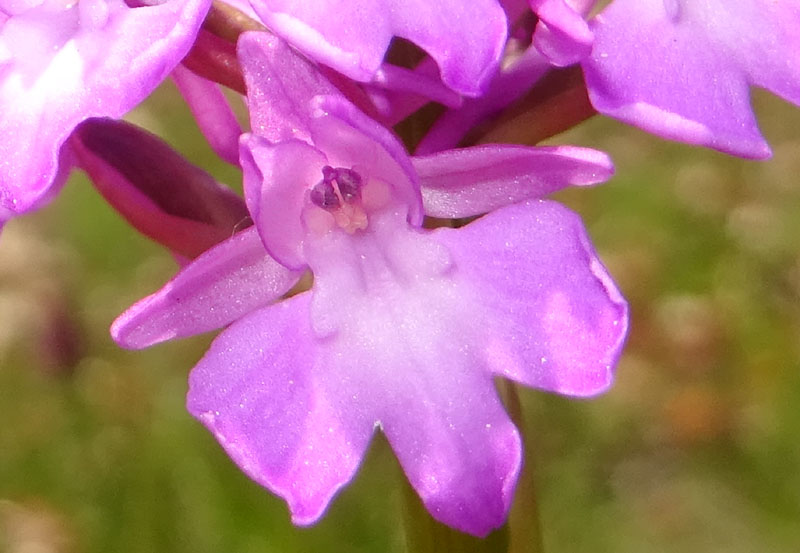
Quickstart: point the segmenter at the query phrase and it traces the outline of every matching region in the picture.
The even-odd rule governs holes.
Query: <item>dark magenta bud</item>
[[[183,257],[192,258],[248,226],[248,213],[243,200],[204,171],[188,162],[158,137],[129,123],[105,118],[88,119],[75,130],[70,143],[79,167],[85,171],[104,198],[136,229]]]

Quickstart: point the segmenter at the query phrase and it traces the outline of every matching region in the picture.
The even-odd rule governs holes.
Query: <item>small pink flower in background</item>
[[[246,76],[253,134],[243,136],[241,156],[247,203],[256,224],[200,256],[158,292],[136,304],[116,321],[111,332],[122,346],[135,348],[228,325],[191,373],[187,407],[212,432],[236,463],[252,478],[287,500],[295,523],[311,524],[321,516],[336,492],[352,478],[376,429],[385,434],[410,480],[434,518],[463,531],[482,536],[505,521],[522,458],[520,437],[498,398],[492,380],[498,375],[541,389],[574,396],[598,395],[609,387],[627,328],[627,306],[594,252],[577,215],[539,197],[570,184],[589,185],[610,177],[611,162],[601,152],[573,147],[530,148],[490,145],[410,158],[392,133],[350,105],[308,64],[275,37],[256,33],[242,36],[238,48]],[[465,217],[495,211],[460,229],[423,230],[423,213],[444,217]],[[312,290],[277,301],[307,269],[315,275]]]
[[[763,158],[770,156],[770,149],[759,130],[750,105],[749,92],[750,84],[764,88],[795,104],[800,104],[800,5],[797,0],[616,0],[591,22],[596,38],[592,55],[583,65],[592,104],[598,111],[667,138],[710,147],[742,157]]]
[[[19,214],[41,205],[63,184],[70,167],[68,151],[62,147],[75,127],[83,120],[93,116],[120,117],[138,104],[161,82],[188,51],[210,4],[210,0],[172,0],[156,5],[131,8],[122,0],[82,0],[78,2],[46,0],[38,1],[4,1],[0,7],[0,105],[3,114],[0,123],[0,207],[4,211]]]

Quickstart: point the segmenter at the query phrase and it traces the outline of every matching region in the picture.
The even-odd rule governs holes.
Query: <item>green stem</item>
[[[508,553],[542,553],[544,550],[541,525],[531,455],[527,455],[520,474],[515,494],[515,500],[509,515],[508,525],[510,530]],[[510,381],[504,380],[502,387],[502,395],[509,413],[522,436],[527,437],[521,403],[515,384]],[[525,450],[530,452],[531,448],[530,438],[525,442]]]
[[[576,66],[550,71],[527,95],[507,108],[497,119],[478,129],[465,138],[464,144],[482,143],[512,143],[534,145],[571,128],[597,114],[590,101],[580,68]]]

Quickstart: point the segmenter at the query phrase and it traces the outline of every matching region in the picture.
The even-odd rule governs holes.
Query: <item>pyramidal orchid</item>
[[[68,150],[62,147],[75,127],[82,121],[93,116],[120,117],[138,104],[161,82],[188,51],[210,4],[210,0],[171,0],[155,5],[130,6],[123,0],[24,0],[0,2],[0,106],[2,110],[0,121],[0,207],[5,212],[15,214],[27,211],[46,201],[62,184],[69,170]]]
[[[242,471],[286,500],[296,524],[311,524],[321,516],[336,492],[352,478],[377,428],[384,433],[415,490],[435,518],[465,532],[484,535],[504,522],[522,460],[520,436],[498,398],[492,379],[499,376],[545,390],[573,396],[591,396],[608,389],[627,328],[627,306],[595,254],[577,215],[541,196],[570,184],[589,185],[610,177],[611,165],[602,153],[579,148],[530,148],[488,145],[410,158],[394,135],[351,105],[307,63],[277,38],[263,33],[246,33],[238,43],[246,80],[253,133],[242,137],[241,152],[246,201],[256,224],[198,257],[161,290],[133,306],[114,323],[111,333],[122,346],[135,348],[228,325],[191,373],[187,409],[207,426]],[[423,215],[467,217],[493,211],[462,228],[422,229]],[[279,299],[306,270],[314,274],[311,290]]]
[[[795,104],[800,104],[800,58],[795,54],[800,48],[800,3],[795,0],[614,0],[591,24],[596,37],[592,55],[582,63],[592,104],[597,110],[667,138],[710,147],[742,157],[763,158],[770,156],[770,149],[758,128],[749,102],[749,85],[764,88]]]

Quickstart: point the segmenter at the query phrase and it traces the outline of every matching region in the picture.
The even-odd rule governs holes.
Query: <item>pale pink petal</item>
[[[160,83],[187,52],[210,4],[209,0],[172,0],[153,6],[130,8],[121,0],[86,0],[76,4],[53,2],[43,3],[5,21],[0,36],[3,66],[0,72],[0,104],[4,107],[0,123],[0,157],[5,161],[0,167],[0,204],[19,214],[45,202],[68,168],[59,167],[60,150],[74,127],[84,119],[94,116],[120,117],[139,103]]]
[[[749,0],[707,0],[699,3],[682,0],[614,0],[592,23],[596,38],[592,56],[582,63],[592,104],[599,112],[615,117],[667,138],[707,146],[742,157],[765,158],[771,153],[757,126],[750,104],[749,86],[753,84],[767,89],[800,106],[800,58],[795,54],[800,48],[800,5],[795,1]]]
[[[334,94],[338,91],[312,64],[298,55],[282,40],[268,33],[248,32],[240,37],[237,48],[247,86],[247,99],[250,115],[252,132],[273,142],[292,139],[308,140],[310,132],[309,127],[312,111],[309,104],[316,95]]]
[[[286,500],[296,524],[311,524],[320,517],[335,493],[354,476],[374,429],[374,424],[357,406],[359,389],[353,389],[346,393],[347,382],[336,383],[325,374],[332,369],[318,353],[319,346],[309,328],[308,306],[309,294],[302,294],[276,305],[252,313],[236,322],[216,339],[207,353],[191,373],[187,405],[189,411],[208,427],[235,462],[252,478]]]
[[[505,15],[497,0],[442,0],[435,2],[424,0],[368,0],[331,3],[321,0],[250,0],[253,6],[268,27],[311,58],[359,81],[369,82],[378,70],[393,36],[405,38],[421,47],[438,63],[444,83],[457,92],[473,96],[480,94],[495,71],[504,46],[507,32]]]
[[[0,11],[5,14],[10,16],[22,13],[43,3],[43,0],[2,0],[0,3]]]
[[[259,136],[246,134],[241,139],[241,163],[243,171],[245,197],[252,216],[268,252],[281,263],[294,269],[302,269],[306,265],[303,250],[305,232],[301,215],[310,189],[322,179],[322,167],[330,163],[319,150],[299,140],[290,140],[273,145]]]
[[[238,140],[242,130],[227,100],[217,84],[201,77],[184,67],[179,65],[172,72],[173,79],[192,112],[199,127],[212,149],[222,159],[234,165],[239,165],[239,145]]]
[[[595,150],[570,146],[548,147],[528,147],[508,145],[482,145],[411,158],[420,178],[425,213],[430,216],[445,218],[468,217],[484,213],[522,200],[542,197],[570,185],[582,186],[596,184],[608,180],[613,172],[612,162],[606,154]]]
[[[300,275],[287,269],[267,256],[255,228],[250,228],[239,233],[200,256],[184,268],[158,292],[138,302],[119,317],[112,326],[111,333],[117,343],[126,348],[139,349],[170,339],[190,336],[223,327],[257,308],[270,304],[290,289]]]
[[[615,364],[621,352],[627,330],[627,305],[593,250],[578,216],[556,203],[539,200],[502,208],[461,229],[438,229],[437,240],[448,248],[453,258],[453,263],[482,304],[480,311],[473,314],[481,328],[482,339],[470,346],[482,352],[490,371],[534,387],[574,396],[590,396],[606,391],[612,382]]]

